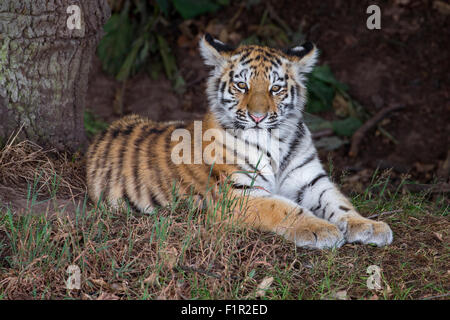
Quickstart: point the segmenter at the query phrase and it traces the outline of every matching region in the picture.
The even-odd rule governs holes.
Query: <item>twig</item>
[[[194,272],[202,274],[219,279],[225,278],[224,277],[219,274],[205,270],[189,266],[179,265],[177,265],[176,268],[178,268],[184,271],[190,272]],[[231,275],[229,279],[236,280],[240,279],[240,277]]]
[[[390,112],[398,110],[405,108],[405,105],[396,105],[388,107],[381,110],[374,116],[370,119],[354,133],[349,154],[351,157],[355,157],[359,151],[359,146],[362,140],[368,131],[374,127],[377,123],[387,116]]]
[[[403,212],[403,209],[398,209],[396,210],[388,211],[377,214],[372,215],[366,218],[371,219],[372,219],[380,216],[392,214],[396,213]]]
[[[123,115],[124,111],[124,98],[127,87],[127,81],[125,78],[122,83],[121,87],[116,90],[115,97],[113,104],[113,110],[115,114],[120,116]]]
[[[432,299],[445,297],[450,296],[450,293],[446,293],[448,294],[436,295],[437,296],[424,297],[420,298],[423,300],[427,300]]]
[[[199,83],[203,81],[208,77],[206,76],[201,76],[191,81],[186,83],[185,85],[186,87],[190,87]]]

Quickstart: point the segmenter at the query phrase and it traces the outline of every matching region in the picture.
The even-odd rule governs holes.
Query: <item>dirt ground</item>
[[[197,50],[198,37],[206,31],[234,45],[254,34],[269,3],[280,19],[294,31],[300,28],[305,38],[316,43],[321,52],[320,63],[329,65],[339,80],[349,85],[351,94],[372,116],[386,106],[404,105],[405,109],[392,113],[382,121],[383,129],[394,138],[389,139],[377,130],[371,130],[363,139],[358,157],[352,158],[348,157],[349,143],[329,154],[321,152],[322,160],[331,158],[338,171],[346,170],[351,173],[370,176],[375,168],[393,168],[393,176],[408,173],[415,180],[421,183],[435,182],[437,176],[446,180],[448,171],[441,169],[449,155],[450,117],[448,40],[450,36],[448,13],[433,1],[398,0],[378,3],[381,9],[381,30],[370,30],[366,28],[366,7],[374,1],[303,1],[279,0],[275,1],[262,1],[249,9],[236,0],[218,14],[203,16],[193,21],[181,22],[168,40],[174,51],[181,74],[186,82],[186,92],[181,95],[175,93],[170,82],[162,73],[156,81],[145,74],[140,74],[128,81],[123,96],[123,110],[127,113],[138,113],[156,120],[200,119],[206,109],[205,82],[208,72],[202,62]],[[121,84],[113,78],[102,72],[100,62],[95,60],[90,79],[87,106],[108,123],[118,117],[111,108],[118,101]]]

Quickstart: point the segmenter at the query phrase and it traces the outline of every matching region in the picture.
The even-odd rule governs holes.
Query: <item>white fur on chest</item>
[[[236,154],[235,163],[240,167],[242,171],[234,174],[234,182],[241,185],[249,185],[261,187],[268,192],[274,195],[282,195],[292,199],[303,181],[307,181],[315,174],[323,168],[317,158],[312,161],[308,162],[302,170],[292,170],[306,161],[316,153],[311,137],[310,133],[307,129],[305,134],[294,146],[292,145],[293,137],[281,134],[281,142],[279,133],[253,129],[248,129],[237,134],[227,132],[224,136],[228,150],[235,150]],[[283,170],[279,170],[282,162],[285,162]]]

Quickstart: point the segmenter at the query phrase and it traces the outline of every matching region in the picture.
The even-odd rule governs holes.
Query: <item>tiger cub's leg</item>
[[[365,244],[372,243],[378,246],[382,246],[390,244],[394,238],[391,229],[386,223],[379,221],[375,221],[362,217],[356,210],[350,202],[329,179],[325,173],[318,174],[318,178],[313,179],[314,184],[308,184],[302,190],[299,203],[310,210],[316,216],[334,224],[343,232],[347,242],[352,243],[356,242]]]
[[[287,239],[295,242],[297,246],[315,248],[326,248],[339,247],[345,243],[343,235],[337,226],[315,216],[308,210],[299,206],[295,203],[286,198],[277,196],[263,197],[259,197],[249,196],[245,212],[238,220],[245,224],[266,231],[271,231],[283,236]]]

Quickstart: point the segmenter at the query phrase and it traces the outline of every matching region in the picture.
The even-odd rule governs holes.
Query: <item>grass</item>
[[[238,229],[220,222],[216,222],[196,207],[194,199],[176,199],[167,207],[145,214],[135,213],[130,210],[114,210],[100,203],[96,207],[83,195],[74,197],[65,205],[51,206],[60,197],[67,196],[69,177],[65,176],[53,179],[46,170],[44,175],[34,175],[34,179],[22,193],[26,200],[22,208],[0,202],[0,299],[273,299],[447,299],[450,291],[449,272],[449,237],[448,200],[442,197],[431,200],[424,194],[413,194],[405,191],[404,182],[394,189],[387,174],[377,172],[365,192],[351,196],[354,204],[364,216],[383,213],[374,218],[386,221],[394,231],[394,244],[381,248],[346,243],[341,249],[323,251],[302,249],[274,234],[247,229]],[[381,268],[382,290],[370,290],[367,286],[367,268],[373,264]],[[78,266],[81,273],[81,289],[66,289],[67,270],[70,265]],[[232,207],[231,200],[225,198],[215,212]],[[48,168],[48,163],[42,160],[41,166]],[[60,167],[55,166],[55,170],[61,174]]]

